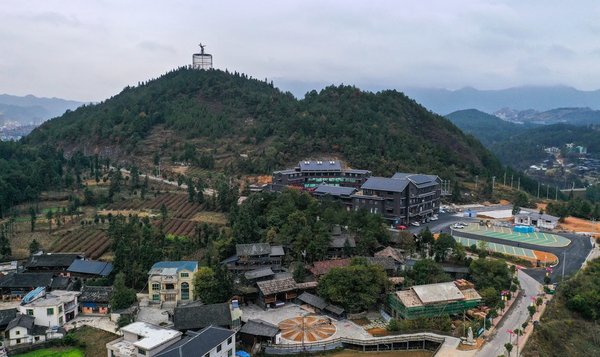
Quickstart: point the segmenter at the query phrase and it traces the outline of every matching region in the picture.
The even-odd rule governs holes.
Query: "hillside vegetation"
[[[156,152],[173,162],[182,161],[208,168],[217,167],[244,173],[269,173],[275,169],[284,167],[302,158],[334,155],[346,160],[355,167],[368,168],[381,175],[387,175],[398,170],[418,171],[436,173],[443,177],[468,176],[500,171],[500,163],[475,138],[465,135],[445,118],[431,113],[398,91],[366,92],[350,86],[329,87],[319,92],[311,91],[299,101],[289,93],[284,93],[267,82],[249,78],[245,75],[217,70],[203,71],[180,68],[148,82],[126,88],[119,94],[99,104],[85,106],[45,123],[26,138],[26,143],[55,145],[67,151],[81,150],[88,154],[95,153],[125,162],[142,159],[149,163]]]

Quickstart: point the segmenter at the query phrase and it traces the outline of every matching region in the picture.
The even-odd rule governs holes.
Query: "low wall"
[[[351,320],[355,320],[362,319],[366,318],[368,313],[367,311],[363,311],[363,312],[352,314],[348,313],[347,315],[347,319]]]

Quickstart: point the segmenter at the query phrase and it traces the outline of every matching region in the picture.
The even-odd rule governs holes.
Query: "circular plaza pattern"
[[[305,317],[298,317],[285,320],[279,323],[279,327],[282,332],[282,337],[288,340],[296,342],[315,342],[323,340],[333,336],[336,332],[336,327],[329,318],[316,316],[309,316]]]

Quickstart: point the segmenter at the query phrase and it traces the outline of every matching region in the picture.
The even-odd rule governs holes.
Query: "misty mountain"
[[[21,124],[26,125],[33,123],[40,123],[51,118],[64,114],[66,110],[73,110],[82,105],[84,103],[57,98],[49,98],[37,97],[32,95],[22,96],[16,96],[5,94],[0,94],[0,122],[11,121],[15,121]]]
[[[545,124],[543,125],[559,124],[563,123],[567,124],[583,126],[600,124],[600,111],[587,108],[558,108],[546,111],[540,112],[532,109],[521,111],[508,108],[504,108],[495,112],[494,115],[500,118],[511,122],[522,123]]]
[[[544,87],[529,86],[525,87],[517,87],[499,90],[480,90],[468,87],[457,90],[422,88],[404,88],[404,93],[432,111],[441,114],[446,114],[467,108],[473,108],[488,113],[493,113],[502,108],[511,108],[520,111],[530,109],[537,111],[546,111],[563,107],[576,107],[596,109],[600,109],[600,90],[590,91],[582,91],[571,87],[563,86]]]

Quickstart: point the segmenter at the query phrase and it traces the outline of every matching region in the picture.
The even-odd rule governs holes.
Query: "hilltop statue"
[[[473,332],[472,327],[469,327],[467,335],[467,344],[474,344]]]

